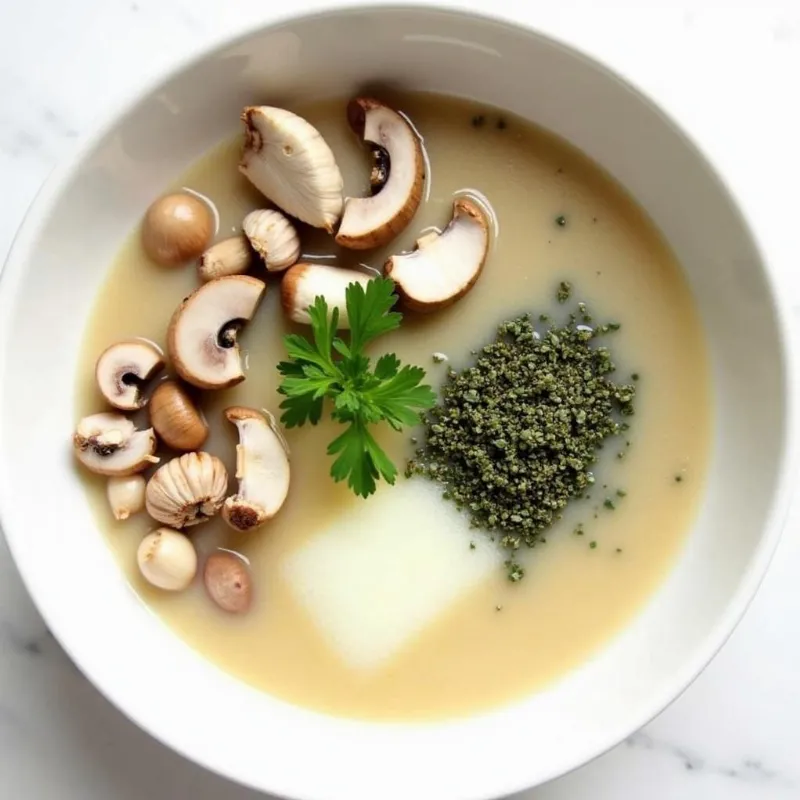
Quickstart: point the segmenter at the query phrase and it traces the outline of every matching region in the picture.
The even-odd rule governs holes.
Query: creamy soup
[[[325,447],[339,429],[330,421],[287,431],[292,471],[289,497],[277,516],[253,534],[236,533],[218,519],[187,530],[202,559],[219,547],[240,552],[250,564],[255,594],[249,614],[228,615],[209,601],[199,576],[186,592],[168,593],[147,585],[137,570],[136,550],[144,534],[158,526],[144,513],[115,523],[105,498],[105,479],[87,474],[87,491],[98,525],[139,597],[191,647],[230,674],[291,703],[341,716],[377,719],[445,718],[501,705],[546,686],[586,660],[622,628],[659,587],[684,542],[702,494],[710,443],[710,380],[702,328],[681,268],[641,208],[597,165],[559,139],[511,115],[442,97],[404,95],[386,98],[410,117],[423,139],[429,167],[423,202],[408,229],[385,251],[339,251],[327,235],[301,228],[304,259],[380,268],[388,254],[409,248],[424,229],[448,223],[454,194],[471,191],[486,199],[496,219],[490,256],[474,290],[450,308],[420,319],[408,314],[400,329],[376,343],[377,352],[394,351],[404,362],[422,365],[435,388],[449,368],[469,364],[470,351],[491,340],[499,322],[525,312],[565,314],[553,300],[558,281],[569,280],[597,316],[622,323],[610,344],[621,379],[639,373],[636,413],[623,439],[608,440],[589,498],[574,500],[541,546],[519,553],[527,575],[518,584],[508,581],[500,548],[440,497],[440,489],[423,478],[403,479],[365,501],[331,480]],[[111,266],[87,326],[77,386],[76,418],[107,408],[94,385],[94,362],[105,347],[125,337],[145,337],[165,346],[167,324],[177,304],[199,284],[194,266],[167,269],[147,261],[136,230]],[[233,404],[279,411],[277,363],[285,357],[281,336],[288,330],[280,306],[279,276],[271,276],[264,302],[241,336],[248,378],[235,388],[198,395],[212,432],[203,448],[227,462],[233,492],[236,431],[221,412]],[[188,188],[209,198],[219,212],[218,239],[239,231],[244,214],[267,203],[236,169],[242,140],[236,135],[195,164],[170,188]],[[293,109],[318,127],[337,156],[348,195],[366,194],[369,170],[363,146],[347,127],[343,99]],[[400,466],[413,454],[412,431],[380,430],[380,441]],[[448,355],[449,362],[433,363],[434,352]]]

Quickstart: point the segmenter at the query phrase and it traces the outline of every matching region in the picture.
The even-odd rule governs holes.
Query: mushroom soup
[[[511,115],[438,96],[402,96],[324,102],[288,112],[259,108],[245,110],[246,135],[223,143],[180,177],[124,245],[111,269],[87,328],[77,389],[75,447],[98,524],[135,591],[190,647],[236,677],[289,702],[338,715],[379,719],[443,718],[501,705],[538,689],[583,663],[639,610],[663,580],[688,534],[702,492],[710,444],[710,382],[702,329],[681,269],[643,211],[600,168],[565,143]],[[211,216],[186,189],[212,201],[219,216],[218,231],[207,230]],[[325,321],[337,307],[342,342],[332,343]],[[398,295],[401,322],[388,310]]]

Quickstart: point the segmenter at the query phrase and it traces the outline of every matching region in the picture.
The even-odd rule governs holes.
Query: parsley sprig
[[[436,398],[430,386],[421,383],[426,373],[418,366],[403,365],[394,353],[387,353],[378,358],[373,368],[364,348],[372,340],[399,327],[403,315],[390,310],[397,300],[391,279],[377,278],[368,282],[365,287],[355,282],[346,288],[346,309],[350,327],[349,342],[336,335],[339,316],[339,308],[329,309],[324,297],[318,296],[308,310],[312,331],[312,339],[296,334],[284,335],[284,342],[289,360],[279,363],[278,369],[283,377],[279,390],[286,398],[281,404],[281,421],[288,428],[318,423],[322,416],[325,399],[332,401],[331,417],[346,426],[345,430],[327,446],[328,454],[336,457],[331,467],[331,475],[336,482],[346,480],[355,494],[367,497],[375,491],[377,479],[383,478],[388,484],[394,484],[398,470],[370,432],[369,426],[385,421],[395,430],[420,423],[419,411],[434,406]]]

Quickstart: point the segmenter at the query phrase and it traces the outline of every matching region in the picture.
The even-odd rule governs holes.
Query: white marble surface
[[[536,4],[536,25],[568,39],[629,74],[681,118],[701,144],[712,151],[752,215],[777,263],[800,328],[800,271],[796,246],[800,171],[800,9],[797,1],[720,3],[705,0],[671,5],[599,3],[595,11],[573,0]],[[711,666],[671,708],[623,745],[579,771],[523,796],[527,800],[727,800],[800,798],[800,763],[797,759],[800,718],[800,499],[795,505],[769,575],[743,623]],[[137,85],[197,47],[264,19],[271,4],[262,0],[4,0],[0,10],[0,254],[8,248],[24,211],[51,167],[109,106]],[[85,681],[51,637],[33,607],[0,540],[0,797],[42,800],[182,800],[254,800],[258,795],[213,776],[161,747],[133,726]]]

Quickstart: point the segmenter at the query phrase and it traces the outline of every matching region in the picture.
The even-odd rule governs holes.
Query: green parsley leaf
[[[327,448],[328,455],[335,456],[330,474],[335,481],[346,481],[355,494],[366,497],[374,493],[378,479],[394,485],[398,470],[369,431],[368,426],[385,421],[395,430],[420,423],[420,412],[434,405],[436,398],[430,386],[422,384],[425,374],[422,368],[402,364],[395,354],[387,353],[378,358],[372,370],[370,357],[363,352],[366,345],[381,335],[399,327],[403,315],[391,310],[397,300],[393,280],[377,277],[366,284],[353,283],[346,288],[346,306],[350,326],[349,343],[337,335],[339,312],[337,308],[330,309],[323,297],[317,297],[308,309],[311,327],[311,338],[289,333],[284,339],[288,360],[278,363],[278,371],[283,377],[278,391],[283,394],[281,422],[288,428],[320,422],[326,399],[332,402],[331,417],[347,427]]]

